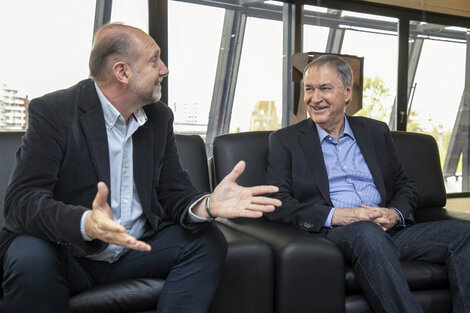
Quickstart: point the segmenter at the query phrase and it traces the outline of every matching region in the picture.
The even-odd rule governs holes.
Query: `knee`
[[[367,257],[372,257],[382,253],[379,251],[384,251],[383,253],[389,252],[392,250],[397,252],[393,239],[378,225],[369,221],[362,222],[357,222],[349,225],[348,233],[345,237],[345,244],[348,245],[347,249],[351,249],[356,256]]]
[[[224,235],[222,233],[214,224],[210,224],[203,230],[198,233],[199,248],[206,257],[207,261],[213,263],[213,266],[221,267],[225,261],[227,253],[227,242]]]
[[[384,232],[380,226],[373,222],[367,221],[356,222],[347,226],[351,228],[348,231],[350,239],[355,242],[369,245],[380,241],[388,235]]]
[[[59,248],[53,244],[31,236],[22,235],[14,239],[7,250],[5,255],[3,267],[4,273],[4,284],[12,281],[24,283],[33,282],[39,282],[48,277],[60,268],[60,255]]]

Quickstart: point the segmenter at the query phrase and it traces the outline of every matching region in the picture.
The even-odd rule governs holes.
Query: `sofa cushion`
[[[442,265],[419,261],[405,261],[401,263],[403,271],[408,282],[409,286],[412,291],[419,290],[444,289],[448,289],[447,271],[445,265]],[[350,265],[345,265],[345,279],[346,295],[362,294],[362,291],[356,280],[356,276]]]

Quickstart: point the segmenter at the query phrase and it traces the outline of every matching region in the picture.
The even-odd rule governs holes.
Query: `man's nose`
[[[161,62],[161,66],[159,68],[159,75],[160,77],[164,77],[168,76],[169,72],[169,71],[168,67],[164,64],[166,63]]]
[[[322,101],[323,98],[319,89],[315,89],[312,94],[312,98],[311,98],[314,103],[318,103]]]

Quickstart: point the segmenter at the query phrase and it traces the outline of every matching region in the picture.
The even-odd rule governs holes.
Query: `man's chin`
[[[311,118],[315,123],[320,125],[323,124],[328,121],[328,116],[321,114],[314,114],[310,116],[312,117]]]
[[[161,92],[159,90],[158,92],[154,94],[152,98],[153,98],[153,102],[157,102],[160,101],[160,100],[162,96]]]

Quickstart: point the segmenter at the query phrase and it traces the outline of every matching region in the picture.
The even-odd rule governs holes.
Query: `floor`
[[[468,213],[470,214],[470,197],[465,197],[467,198],[448,198],[447,201],[446,208],[449,210],[453,210]]]

